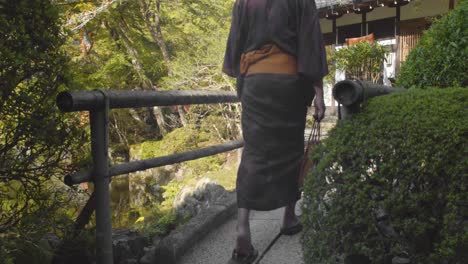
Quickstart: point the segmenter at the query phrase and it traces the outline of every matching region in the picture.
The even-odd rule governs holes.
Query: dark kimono
[[[245,144],[237,179],[237,193],[238,207],[256,210],[270,210],[285,206],[290,203],[298,200],[300,196],[297,180],[304,148],[304,131],[307,106],[311,104],[314,94],[313,82],[322,78],[328,73],[326,58],[316,5],[313,0],[237,0],[234,6],[232,22],[226,50],[223,71],[230,76],[238,78],[237,87],[243,110],[241,121]],[[240,75],[240,64],[241,54],[258,49],[267,44],[275,44],[283,51],[297,58],[297,75],[275,74],[255,74],[244,77]]]

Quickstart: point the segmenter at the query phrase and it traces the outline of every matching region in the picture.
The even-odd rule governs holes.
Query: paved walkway
[[[277,210],[266,212],[252,211],[250,219],[253,245],[259,252],[259,257],[256,262],[258,264],[303,264],[302,251],[300,241],[301,237],[301,233],[294,236],[278,236],[283,212],[283,208]],[[196,245],[185,253],[177,264],[223,264],[227,263],[231,255],[235,240],[236,222],[235,214],[232,218],[216,229],[212,231]],[[296,208],[296,213],[300,215],[300,202]]]
[[[252,211],[250,219],[253,246],[259,251],[259,257],[255,263],[258,264],[303,264],[302,250],[300,241],[301,237],[301,233],[294,236],[279,236],[282,217],[284,209],[282,208],[277,210],[266,212]],[[235,244],[236,222],[236,215],[226,222],[218,228],[213,230],[197,244],[185,253],[178,262],[178,264],[226,264],[230,258]],[[336,117],[327,117],[322,122],[322,138],[326,137],[329,130],[335,126],[336,122]],[[311,127],[307,127],[305,133],[305,139],[306,141],[311,131]],[[296,214],[300,216],[300,201],[296,208]]]

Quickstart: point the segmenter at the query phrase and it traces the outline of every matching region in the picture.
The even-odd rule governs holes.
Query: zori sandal
[[[233,250],[232,256],[228,263],[229,264],[252,264],[256,259],[258,255],[258,251],[254,248],[252,246],[252,249],[250,253],[248,254],[241,254],[236,251],[236,249]]]
[[[285,228],[281,228],[280,232],[281,232],[282,235],[291,236],[296,234],[302,231],[303,227],[301,223],[299,223],[295,225],[290,227]]]

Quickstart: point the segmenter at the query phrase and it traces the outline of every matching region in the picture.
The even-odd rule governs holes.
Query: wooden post
[[[333,18],[332,23],[332,30],[335,41],[334,40],[334,45],[338,45],[338,34],[337,29],[336,18]]]
[[[401,53],[400,46],[400,33],[401,35],[400,28],[401,8],[398,4],[396,7],[395,26],[395,36],[396,44],[396,48],[395,71],[395,76],[399,73],[400,65],[400,51]]]
[[[363,36],[367,35],[367,13],[365,10],[362,14],[361,31],[361,36]]]
[[[336,46],[337,44],[338,46],[338,36],[337,29],[336,18],[334,17],[332,21],[332,30],[334,38],[334,42],[332,45],[332,49],[334,53]],[[336,114],[336,107],[335,100],[333,96],[331,96],[331,114],[334,115]],[[336,81],[334,76],[334,82]]]
[[[96,264],[113,264],[112,225],[111,219],[110,196],[108,170],[108,118],[107,116],[108,112],[105,108],[99,110],[90,112],[91,136],[91,145],[93,160],[94,183],[96,196]]]
[[[454,8],[454,0],[450,0],[449,3],[449,10],[455,9]]]

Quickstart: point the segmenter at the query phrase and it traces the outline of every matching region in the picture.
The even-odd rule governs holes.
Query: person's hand
[[[314,100],[314,108],[315,110],[313,116],[315,120],[319,122],[324,118],[326,109],[324,102],[323,94],[316,95],[316,96]]]

